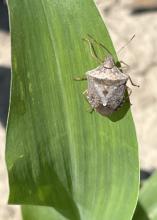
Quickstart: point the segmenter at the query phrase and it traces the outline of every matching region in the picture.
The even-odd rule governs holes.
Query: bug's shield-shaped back
[[[86,74],[88,83],[87,96],[87,98],[89,102],[92,107],[93,108],[102,115],[107,116],[112,114],[123,102],[125,94],[126,89],[126,85],[128,78],[128,76],[124,74],[120,71],[118,67],[115,66],[113,61],[111,57],[109,57],[104,63],[95,69],[87,72]]]

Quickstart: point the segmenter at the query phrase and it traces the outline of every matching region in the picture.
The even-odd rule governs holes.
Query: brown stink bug
[[[93,45],[93,43],[95,43],[102,47],[106,50],[108,51],[103,44],[99,43],[93,38],[89,35],[88,34],[88,38],[83,40],[86,40],[89,44],[91,51],[92,56],[97,59],[100,63],[100,65],[96,68],[87,72],[86,73],[86,77],[80,78],[75,78],[75,80],[87,80],[88,84],[88,87],[83,94],[85,95],[88,101],[92,108],[92,111],[95,110],[99,113],[104,116],[108,116],[112,114],[114,112],[120,107],[121,107],[124,102],[126,98],[125,93],[126,95],[126,90],[128,89],[127,82],[129,79],[133,86],[138,86],[133,83],[129,75],[126,74],[122,72],[122,68],[117,66],[111,54],[107,56],[105,60],[100,60],[97,55]]]

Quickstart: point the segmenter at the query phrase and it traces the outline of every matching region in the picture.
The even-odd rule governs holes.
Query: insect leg
[[[120,64],[124,64],[124,66],[120,66],[120,68],[118,65],[119,70],[124,71],[122,70],[127,70],[129,67],[130,66],[123,61],[119,61],[116,63]],[[117,65],[116,64],[116,66],[117,66]]]
[[[132,85],[133,86],[140,87],[140,86],[134,83],[131,78],[128,74],[124,73],[127,77],[128,75],[128,78],[130,82]]]
[[[103,48],[106,52],[112,56],[112,55],[108,49],[101,43],[97,41],[89,34],[87,36],[91,39],[92,39],[94,43],[95,43],[99,46]]]
[[[129,65],[123,61],[122,60],[118,62],[125,65],[125,66],[129,67]]]
[[[74,80],[77,81],[82,81],[87,80],[87,77],[75,77]]]
[[[137,87],[141,87],[139,85],[135,84],[132,80],[130,76],[129,75],[129,80],[132,85]]]
[[[103,63],[103,60],[102,60],[98,57],[92,42],[88,39],[82,39],[85,41],[89,44],[90,49],[92,57],[95,59],[96,59],[96,61],[100,62],[98,63]]]
[[[119,71],[120,69],[122,73],[123,72],[124,74],[124,70],[127,70],[127,67],[118,67]]]
[[[85,97],[87,101],[87,95],[88,93],[87,88],[83,93],[83,94]]]
[[[91,115],[94,111],[94,107],[93,109],[92,107],[88,110]]]

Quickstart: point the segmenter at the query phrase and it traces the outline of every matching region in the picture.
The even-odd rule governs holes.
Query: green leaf
[[[156,173],[152,175],[149,179],[144,182],[142,187],[140,191],[138,206],[136,210],[135,215],[133,219],[134,220],[156,220],[157,218],[157,171]],[[138,208],[140,205],[141,209]]]
[[[133,220],[150,220],[145,210],[141,205],[140,202],[138,202],[136,208],[133,218]],[[29,213],[29,210],[26,211]],[[33,213],[35,213],[34,211]]]
[[[50,207],[38,206],[34,206],[24,205],[26,206],[22,206],[22,214],[23,220],[67,220],[67,218],[66,218],[62,215],[61,215],[52,208]]]
[[[11,100],[7,132],[7,138],[6,157],[9,176],[10,192],[9,203],[51,206],[61,215],[68,219],[77,220],[130,220],[136,205],[139,183],[139,175],[137,143],[134,125],[129,108],[129,103],[127,103],[109,119],[101,116],[97,113],[90,114],[87,110],[88,106],[82,94],[87,86],[87,82],[77,82],[72,79],[77,76],[84,76],[85,72],[99,65],[92,58],[88,46],[81,40],[89,34],[99,41],[105,44],[109,51],[115,56],[114,48],[104,24],[92,0],[9,0],[9,5],[12,43],[12,77]]]

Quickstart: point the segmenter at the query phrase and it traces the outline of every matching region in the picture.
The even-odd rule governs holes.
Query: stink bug
[[[122,68],[117,66],[112,56],[103,44],[99,43],[93,38],[89,35],[88,34],[88,39],[83,39],[89,43],[89,44],[92,56],[101,64],[96,68],[92,70],[86,72],[86,76],[82,78],[75,78],[75,80],[87,80],[88,84],[87,90],[85,90],[83,94],[85,95],[90,105],[91,105],[92,111],[94,110],[104,116],[108,116],[112,114],[114,112],[120,107],[121,107],[124,102],[126,98],[125,96],[126,92],[127,89],[128,91],[127,81],[130,80],[131,84],[134,86],[140,87],[139,86],[133,83],[130,77],[130,76],[125,73],[122,72]],[[97,56],[93,43],[97,44],[103,48],[108,51],[109,55],[104,59],[106,60],[102,60]],[[125,64],[125,63],[121,61],[121,63]],[[134,36],[130,39],[132,40]],[[119,51],[123,48],[125,47],[122,47]]]

